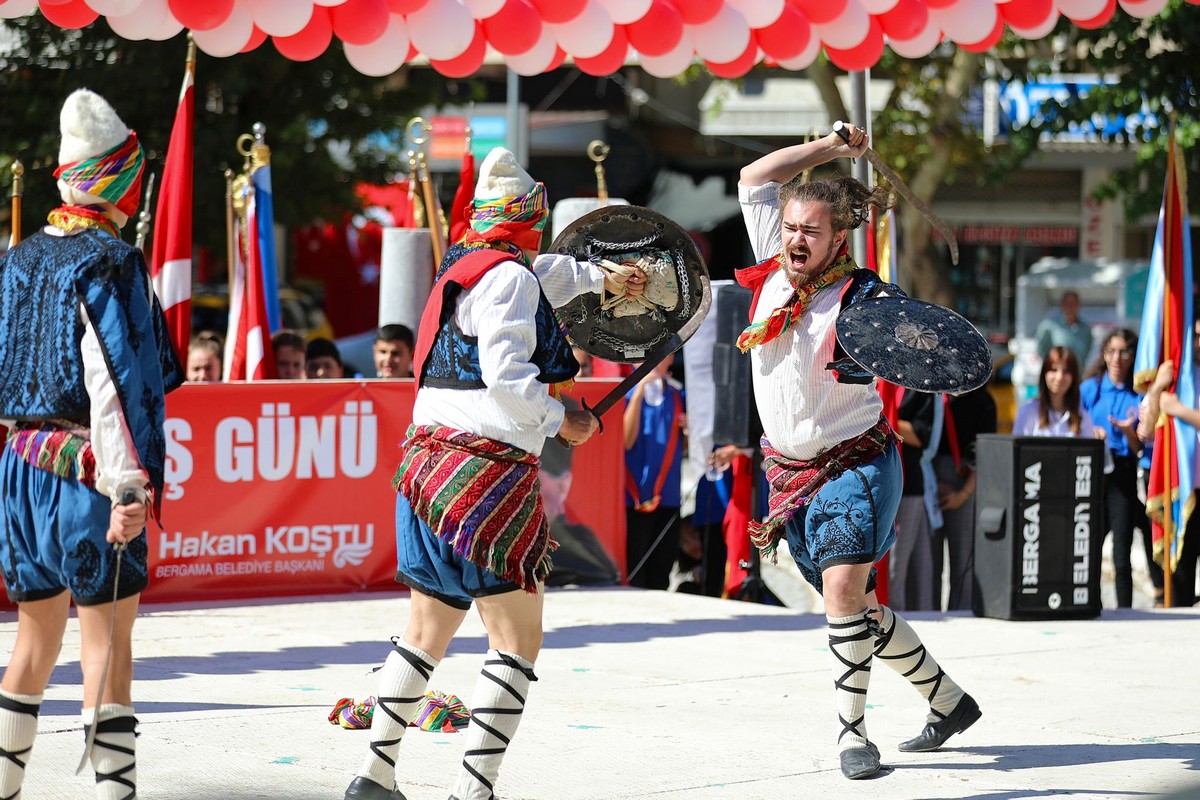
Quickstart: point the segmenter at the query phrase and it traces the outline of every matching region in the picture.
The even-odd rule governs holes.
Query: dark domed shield
[[[653,353],[661,352],[668,340],[686,341],[705,317],[712,303],[707,267],[690,235],[672,220],[652,210],[638,206],[620,205],[596,209],[568,225],[555,239],[549,250],[606,267],[640,266],[648,277],[642,297],[622,300],[587,292],[556,310],[572,344],[601,359],[624,363],[643,361]]]
[[[992,356],[988,343],[971,323],[950,309],[924,301],[899,297],[877,297],[857,303],[841,313],[836,326],[838,341],[851,359],[877,377],[909,389],[925,392],[946,392],[958,394],[976,389],[985,384],[991,376]]]

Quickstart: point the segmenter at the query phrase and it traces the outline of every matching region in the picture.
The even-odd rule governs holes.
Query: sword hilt
[[[597,432],[602,434],[604,431],[603,421],[601,415],[597,413],[587,404],[586,400],[580,399],[581,408],[591,414],[597,421]],[[568,449],[574,446],[558,433],[553,439],[557,442]]]
[[[844,122],[840,120],[833,122],[832,131],[836,134],[849,146],[850,133],[848,128]],[[852,164],[857,160],[852,157]]]

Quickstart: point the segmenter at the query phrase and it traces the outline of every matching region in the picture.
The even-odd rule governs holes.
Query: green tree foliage
[[[1042,138],[1075,125],[1090,125],[1108,119],[1148,112],[1158,123],[1148,127],[1132,125],[1109,135],[1098,134],[1098,138],[1133,149],[1137,157],[1132,167],[1116,171],[1099,188],[1098,200],[1124,195],[1127,214],[1132,218],[1156,213],[1161,203],[1166,168],[1167,128],[1170,118],[1175,120],[1177,140],[1186,159],[1190,188],[1200,182],[1200,92],[1196,56],[1200,49],[1200,8],[1180,0],[1170,0],[1162,13],[1147,19],[1137,19],[1119,10],[1107,25],[1091,32],[1062,21],[1051,39],[1059,45],[1029,62],[1030,75],[1097,73],[1111,79],[1111,83],[1066,102],[1050,102],[1043,108],[1043,121],[1013,134],[1014,153],[1019,156],[1031,152]]]
[[[266,141],[272,151],[275,219],[290,227],[358,207],[352,190],[356,181],[382,182],[407,168],[400,149],[405,123],[421,107],[434,101],[446,81],[430,70],[403,70],[384,80],[360,75],[347,62],[337,42],[320,58],[303,63],[287,60],[268,41],[253,51],[228,58],[213,58],[197,53],[195,102],[194,233],[196,243],[224,253],[225,169],[239,172],[244,164],[235,144],[257,121],[266,125]],[[160,175],[183,78],[187,43],[184,34],[165,42],[128,41],[115,35],[102,20],[80,31],[61,30],[37,14],[4,22],[0,34],[0,185],[7,190],[10,160],[18,157],[26,167],[23,213],[26,235],[60,202],[53,177],[60,138],[57,114],[69,92],[85,86],[103,95],[137,134],[148,153],[148,170]],[[7,202],[0,213],[0,228],[7,213]]]

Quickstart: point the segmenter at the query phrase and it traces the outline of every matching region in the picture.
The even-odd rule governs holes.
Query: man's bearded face
[[[846,231],[834,232],[828,205],[820,201],[804,201],[792,199],[788,203],[782,213],[782,267],[794,287],[813,280],[832,266],[846,237]]]

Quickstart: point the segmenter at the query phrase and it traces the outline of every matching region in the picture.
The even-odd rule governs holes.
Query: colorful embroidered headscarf
[[[539,182],[527,193],[521,196],[474,200],[469,231],[462,237],[465,244],[478,243],[511,242],[523,250],[539,250],[542,232],[548,217],[548,207],[544,185]]]
[[[55,178],[78,190],[111,202],[129,218],[136,215],[140,198],[145,162],[145,153],[132,130],[123,143],[97,156],[59,165],[54,174]]]

